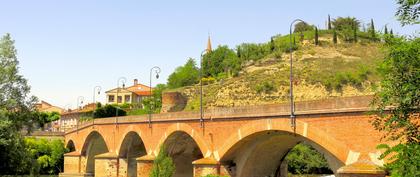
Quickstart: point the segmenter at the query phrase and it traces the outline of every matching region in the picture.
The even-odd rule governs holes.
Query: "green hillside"
[[[374,33],[369,30],[365,31],[355,30],[320,30],[316,31],[309,25],[307,31],[297,31],[292,35],[293,47],[294,94],[296,101],[314,100],[335,97],[343,97],[363,95],[372,95],[375,85],[379,80],[376,68],[383,58],[382,44],[380,37],[384,34]],[[254,44],[250,43],[239,44],[235,49],[230,49],[226,46],[219,46],[211,52],[205,55],[203,61],[204,106],[208,108],[279,103],[289,102],[289,78],[290,68],[289,35],[272,37],[267,43]],[[197,110],[199,106],[199,78],[188,73],[197,73],[199,66],[191,59],[186,65],[178,68],[169,78],[167,92],[180,92],[188,101],[184,110]]]

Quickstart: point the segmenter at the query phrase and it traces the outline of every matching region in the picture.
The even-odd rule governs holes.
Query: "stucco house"
[[[134,79],[133,85],[129,87],[116,88],[106,91],[106,100],[108,104],[114,104],[135,103],[141,103],[143,99],[144,98],[150,96],[150,94],[151,88],[145,85],[138,83],[138,79]]]

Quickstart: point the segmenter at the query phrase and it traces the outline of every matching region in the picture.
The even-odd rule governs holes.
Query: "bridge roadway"
[[[151,124],[149,125],[148,116],[131,116],[97,119],[81,125],[65,133],[65,144],[73,151],[65,155],[64,172],[59,176],[131,176],[145,177],[149,175],[155,158],[158,154],[160,148],[163,144],[175,163],[176,169],[174,177],[193,177],[204,176],[208,174],[217,174],[235,177],[251,177],[284,176],[287,166],[284,158],[288,151],[298,143],[306,143],[311,145],[325,156],[330,166],[337,175],[344,176],[386,176],[378,167],[383,165],[383,161],[378,159],[380,152],[375,148],[380,142],[381,134],[374,129],[369,122],[373,115],[368,114],[371,97],[352,97],[328,100],[301,102],[296,103],[297,125],[295,130],[290,127],[289,108],[288,104],[278,105],[264,105],[206,110],[204,114],[205,119],[203,127],[200,123],[198,112],[181,112],[157,114],[153,115]]]

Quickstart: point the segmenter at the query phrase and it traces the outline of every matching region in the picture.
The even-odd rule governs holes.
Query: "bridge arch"
[[[76,147],[73,140],[72,141],[71,139],[67,141],[66,146],[66,147],[69,151],[70,152],[76,151]]]
[[[330,166],[334,171],[345,164],[345,158],[342,154],[347,154],[349,150],[346,145],[328,136],[328,134],[320,130],[315,127],[311,127],[308,123],[297,121],[296,135],[290,125],[288,119],[267,119],[265,120],[255,120],[237,129],[237,131],[227,139],[223,145],[215,153],[215,157],[224,165],[231,175],[242,177],[255,176],[265,176],[273,175],[278,170],[280,165],[290,149],[300,142],[304,142],[311,145],[325,156]]]
[[[198,146],[200,151],[202,152],[204,157],[209,157],[211,154],[211,150],[201,134],[200,135],[200,131],[197,131],[190,126],[190,125],[183,123],[175,123],[177,124],[173,124],[167,128],[160,140],[154,152],[156,156],[159,151],[160,146],[165,142],[170,135],[176,132],[183,132],[189,135],[194,141]]]
[[[172,159],[176,167],[174,172],[173,177],[193,177],[193,167],[192,162],[196,160],[200,159],[204,157],[204,152],[210,152],[202,138],[202,137],[189,126],[185,124],[181,124],[177,123],[169,127],[162,138],[160,143],[158,147],[164,145],[168,154]]]
[[[109,152],[109,148],[103,136],[97,131],[91,131],[84,141],[83,147],[81,151],[81,155],[84,156],[85,164],[86,162],[85,168],[85,172],[88,174],[94,174],[95,172],[95,156],[101,154]]]
[[[118,155],[120,159],[119,165],[122,166],[125,171],[126,172],[122,171],[119,173],[127,173],[126,177],[127,176],[128,176],[132,177],[137,176],[137,163],[136,158],[147,154],[145,145],[144,144],[143,140],[138,133],[134,131],[130,131],[130,132],[125,133],[121,143],[118,151]]]

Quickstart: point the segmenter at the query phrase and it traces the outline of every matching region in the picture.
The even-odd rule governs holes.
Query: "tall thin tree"
[[[328,30],[331,30],[332,29],[331,24],[330,14],[329,16],[328,14]]]
[[[316,26],[315,29],[315,45],[318,45],[319,44],[318,37],[319,37],[318,34],[318,30]]]

